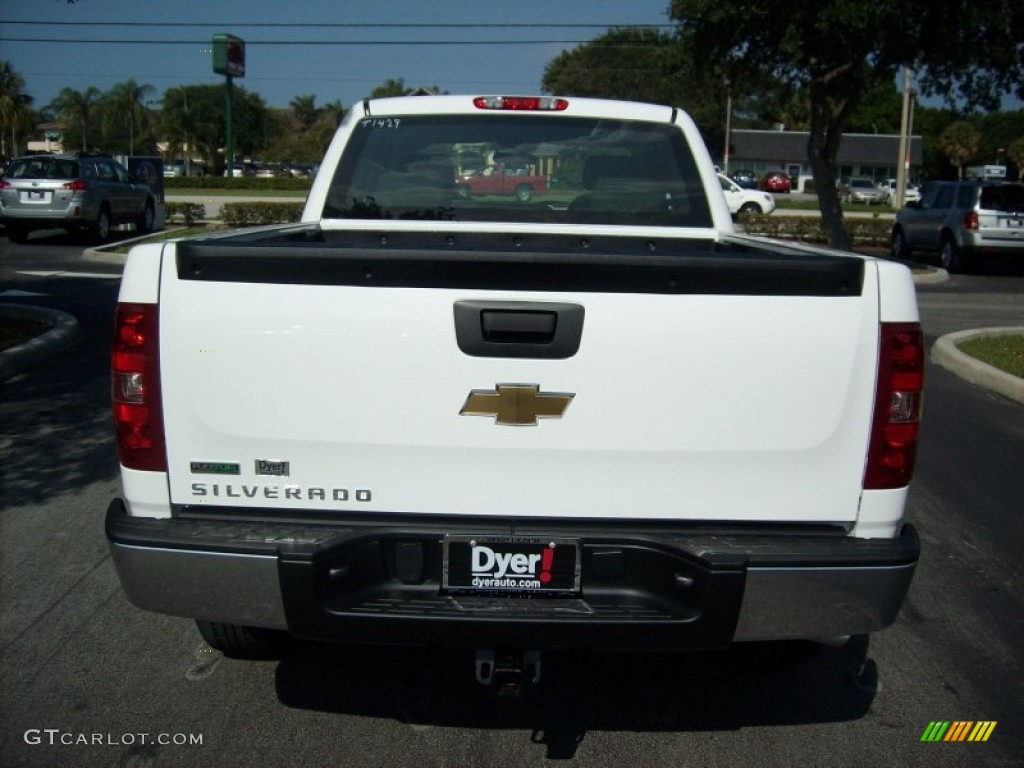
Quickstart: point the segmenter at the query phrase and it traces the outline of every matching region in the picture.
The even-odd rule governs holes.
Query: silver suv
[[[920,202],[910,204],[898,213],[892,229],[892,254],[894,258],[909,260],[913,251],[939,252],[941,265],[950,272],[958,272],[970,268],[980,255],[994,255],[1024,257],[1024,183],[981,182],[976,180],[957,182],[931,182],[924,186]]]
[[[18,158],[9,164],[0,180],[0,219],[11,242],[26,242],[30,230],[59,227],[74,232],[85,232],[98,241],[106,241],[114,224],[134,223],[140,233],[152,231],[155,214],[155,200],[151,190],[110,157],[101,155],[72,155],[42,154]]]

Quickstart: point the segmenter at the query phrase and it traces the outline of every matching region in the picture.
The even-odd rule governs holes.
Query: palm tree
[[[347,111],[340,100],[336,100],[326,103],[321,109],[322,115],[328,119],[332,127],[336,129],[339,126]]]
[[[382,84],[374,88],[370,95],[371,99],[383,98],[407,95],[411,89],[407,88],[404,82],[404,78],[390,78]]]
[[[179,86],[164,91],[163,107],[160,113],[160,129],[175,147],[170,154],[172,158],[180,154],[184,159],[186,169],[190,168],[191,160],[197,150],[197,137],[200,132],[199,124],[200,110],[195,108],[196,96],[193,86]],[[193,107],[190,111],[189,100],[190,91],[192,95]],[[207,148],[203,147],[204,155]]]
[[[81,132],[82,151],[88,151],[88,132],[92,108],[100,101],[101,93],[97,88],[90,86],[84,91],[80,92],[68,87],[63,88],[53,100],[47,105],[47,109],[54,111],[59,118],[69,121],[77,122]]]
[[[24,92],[24,79],[21,74],[13,70],[7,60],[1,60],[0,65],[0,156],[6,157],[8,153],[6,145],[6,129],[10,128],[11,146],[11,154],[17,154],[17,130],[31,115],[30,106],[33,100],[31,96]]]
[[[144,110],[145,98],[153,93],[154,89],[151,85],[145,84],[139,85],[133,78],[115,85],[103,96],[104,100],[111,109],[111,115],[116,123],[125,119],[129,130],[129,138],[128,155],[134,155],[134,143],[139,110]]]
[[[958,171],[958,179],[963,179],[963,165],[975,155],[978,151],[981,140],[981,135],[971,124],[965,121],[957,121],[948,126],[943,130],[938,139],[938,145],[947,156],[952,164],[956,166]]]
[[[322,110],[318,109],[315,105],[315,94],[298,95],[290,101],[290,105],[296,118],[299,122],[304,130],[308,130],[312,125],[316,123]]]

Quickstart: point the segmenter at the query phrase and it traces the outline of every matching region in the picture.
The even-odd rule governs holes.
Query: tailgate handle
[[[497,343],[519,343],[548,344],[553,341],[557,324],[557,313],[549,311],[521,311],[490,309],[484,309],[481,313],[482,334],[485,341]]]
[[[581,342],[584,312],[582,305],[556,302],[521,302],[459,301],[454,304],[454,318],[458,347],[469,356],[551,359],[565,359],[576,354]]]

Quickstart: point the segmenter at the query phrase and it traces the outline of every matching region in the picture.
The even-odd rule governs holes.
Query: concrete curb
[[[993,337],[1011,335],[1024,335],[1024,326],[975,329],[953,333],[939,338],[932,347],[931,361],[970,382],[988,389],[1024,405],[1024,380],[986,364],[960,351],[957,347],[957,343],[980,337]]]
[[[78,342],[83,336],[77,319],[69,314],[56,310],[31,306],[0,303],[0,314],[12,317],[36,319],[51,323],[53,327],[48,331],[25,342],[0,353],[0,381],[4,381],[22,372],[32,366],[68,349]]]
[[[912,272],[912,276],[915,284],[938,284],[943,283],[949,280],[950,276],[947,270],[940,268],[928,267],[926,272]]]

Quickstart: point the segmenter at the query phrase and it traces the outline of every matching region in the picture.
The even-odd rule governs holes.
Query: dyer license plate
[[[503,593],[521,596],[533,594],[558,595],[578,594],[580,585],[579,544],[576,540],[532,537],[500,537],[447,536],[444,541],[443,587],[446,591],[462,593]]]

